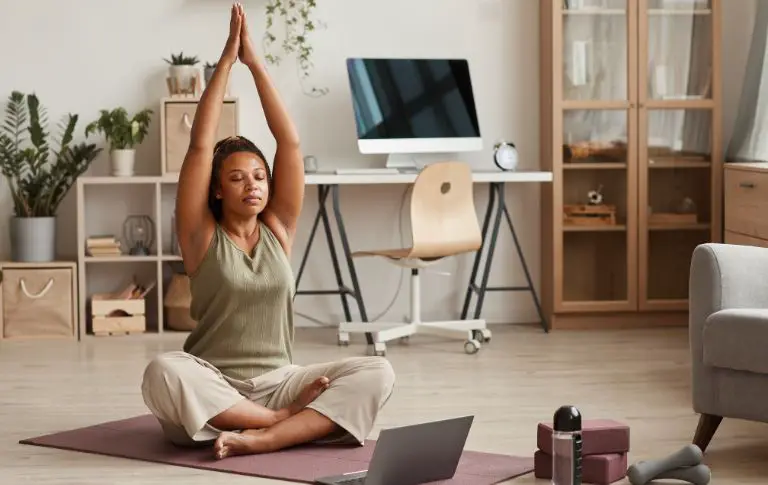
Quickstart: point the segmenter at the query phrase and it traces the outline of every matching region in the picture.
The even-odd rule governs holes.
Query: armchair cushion
[[[703,362],[710,366],[764,374],[768,374],[768,309],[743,309],[728,309],[717,311],[708,317],[704,326],[703,337]]]

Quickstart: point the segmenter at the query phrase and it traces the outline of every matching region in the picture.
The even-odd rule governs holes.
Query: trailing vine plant
[[[270,64],[279,65],[283,59],[282,55],[277,53],[275,44],[277,44],[277,50],[282,50],[283,56],[295,55],[300,79],[304,87],[304,81],[308,79],[314,66],[312,59],[313,49],[308,40],[309,35],[317,30],[318,24],[313,18],[312,14],[317,5],[316,0],[267,0],[266,13],[266,28],[263,43],[265,54],[265,60]],[[315,97],[319,97],[328,93],[328,89],[313,87],[308,90],[304,89],[305,94]],[[285,28],[284,39],[278,43],[278,39],[273,30],[280,19]]]

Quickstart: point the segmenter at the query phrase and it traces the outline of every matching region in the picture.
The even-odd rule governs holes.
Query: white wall
[[[318,14],[328,28],[313,34],[317,68],[313,81],[332,90],[328,96],[314,100],[302,94],[292,62],[271,70],[302,134],[305,153],[317,155],[322,167],[381,164],[381,158],[357,155],[343,60],[349,56],[451,56],[469,58],[486,149],[483,153],[465,158],[479,168],[490,164],[492,141],[502,137],[518,144],[524,168],[538,168],[538,8],[536,0],[320,0]],[[182,49],[207,61],[218,58],[227,34],[228,0],[139,0],[128,2],[96,0],[19,2],[0,0],[0,45],[4,45],[0,94],[4,99],[12,89],[37,92],[54,121],[68,111],[82,115],[81,129],[97,115],[97,109],[123,106],[132,111],[147,107],[158,108],[158,99],[165,95],[163,58]],[[400,245],[398,214],[402,192],[401,187],[351,188],[342,190],[342,204],[353,250]],[[750,24],[755,0],[729,0],[724,23],[726,99],[726,128],[733,122],[749,38],[743,26]],[[471,260],[460,258],[443,263],[438,269],[452,275],[425,274],[423,286],[426,316],[449,316],[460,309]],[[537,286],[539,278],[539,237],[538,188],[523,186],[508,191],[507,201],[518,226],[519,235]],[[370,318],[380,313],[393,298],[403,273],[378,260],[360,260],[357,266]],[[275,149],[263,120],[255,89],[247,72],[239,65],[232,76],[232,92],[243,100],[242,131],[271,153]],[[537,320],[529,295],[492,294],[487,297],[484,315],[492,322],[528,322]],[[502,232],[490,284],[521,284],[523,276],[509,234]],[[318,239],[301,289],[330,287],[334,280],[325,243]],[[336,322],[341,316],[338,297],[298,297],[297,310],[322,322]],[[74,190],[60,208],[59,249],[63,257],[75,258]],[[142,174],[158,173],[159,123],[154,124],[149,138],[139,150],[139,169]],[[91,205],[91,232],[119,231],[124,213],[111,214]],[[297,268],[316,206],[314,189],[308,189],[306,209],[294,259]],[[254,34],[259,35],[263,17],[264,0],[244,0]],[[0,234],[6,235],[11,203],[5,184],[0,191]],[[407,281],[404,276],[399,298],[389,316],[398,319],[407,311]],[[92,174],[107,173],[107,155],[98,160]],[[487,193],[481,186],[477,193],[478,211],[483,211]],[[0,237],[0,256],[9,255],[9,239]]]

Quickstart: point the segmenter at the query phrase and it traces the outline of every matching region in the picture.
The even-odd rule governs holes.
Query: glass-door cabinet
[[[699,243],[719,239],[719,192],[721,143],[719,137],[718,20],[720,1],[714,0],[541,0],[541,168],[554,171],[554,183],[542,190],[542,298],[553,328],[578,326],[590,320],[588,326],[613,325],[620,320],[647,322],[650,311],[678,313],[686,309],[688,267],[693,248]]]

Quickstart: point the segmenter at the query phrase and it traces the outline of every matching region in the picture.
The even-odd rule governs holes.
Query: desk
[[[337,174],[333,172],[318,172],[305,175],[305,185],[318,187],[318,208],[296,279],[296,295],[340,295],[346,321],[352,321],[348,297],[354,298],[362,321],[369,322],[364,303],[340,207],[339,186],[347,185],[413,184],[419,173],[381,174]],[[505,204],[504,188],[507,183],[532,183],[551,182],[553,178],[552,172],[526,171],[505,172],[495,171],[473,171],[473,182],[490,184],[490,195],[482,226],[482,244],[475,257],[460,319],[465,319],[469,313],[472,296],[476,293],[478,297],[473,314],[475,319],[480,317],[486,293],[490,291],[530,291],[540,317],[542,328],[548,332],[548,327],[514,228],[514,224]],[[503,214],[513,237],[517,252],[527,280],[527,286],[488,287],[488,279]],[[299,286],[320,221],[322,221],[330,252],[337,285],[336,290],[314,290],[298,291]],[[344,258],[351,280],[351,288],[345,284],[342,275],[327,207],[329,194],[332,201],[332,207]],[[478,275],[483,254],[487,246],[488,252],[482,274]],[[373,345],[372,334],[366,334],[368,344]],[[476,283],[479,275],[480,283]]]

